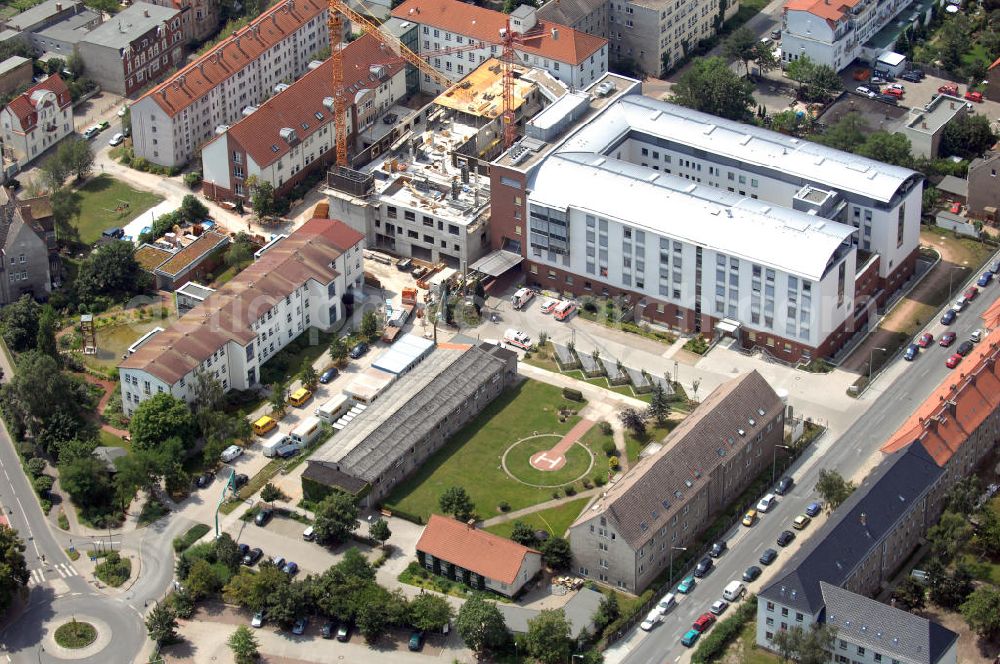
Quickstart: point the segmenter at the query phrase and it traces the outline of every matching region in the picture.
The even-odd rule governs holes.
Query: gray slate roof
[[[115,15],[111,19],[89,33],[81,41],[111,48],[123,48],[150,30],[168,21],[179,14],[179,10],[141,2],[137,2]]]
[[[8,24],[11,28],[15,28],[19,30],[27,30],[47,20],[63,11],[69,10],[71,6],[76,6],[83,7],[83,2],[76,0],[48,0],[32,7],[10,18]],[[57,4],[62,7],[57,9]]]
[[[826,606],[826,624],[836,627],[839,637],[883,655],[883,660],[890,658],[917,664],[936,664],[958,638],[956,633],[932,621],[832,585],[820,581],[820,590]]]
[[[679,510],[686,504],[685,497],[694,492],[699,483],[704,483],[725,459],[738,453],[784,408],[781,400],[763,377],[755,370],[720,385],[682,422],[665,439],[661,449],[639,462],[590,509],[581,516],[574,525],[581,524],[603,514],[610,516],[617,524],[619,533],[637,550],[647,541]]]
[[[550,0],[537,11],[537,16],[542,19],[572,27],[575,23],[606,4],[606,0]]]
[[[333,465],[320,461],[310,460],[302,475],[303,479],[311,480],[328,487],[337,488],[349,494],[357,496],[364,490],[368,483],[353,477],[336,469]]]
[[[791,571],[774,581],[760,592],[758,596],[816,616],[823,607],[820,581],[840,587],[854,569],[895,525],[906,510],[928,492],[944,472],[921,445],[910,445],[904,450],[887,457],[834,513],[831,517],[788,562],[785,568]]]
[[[584,587],[568,600],[562,608],[571,626],[571,633],[574,638],[580,635],[585,628],[590,632],[593,628],[593,617],[599,607],[602,597],[600,592]],[[528,621],[540,615],[540,610],[499,602],[495,604],[503,615],[508,629],[515,633],[526,633],[528,629]]]

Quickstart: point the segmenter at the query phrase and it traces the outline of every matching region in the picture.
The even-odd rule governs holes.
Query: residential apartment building
[[[42,300],[47,299],[52,289],[52,266],[58,266],[58,258],[53,258],[55,251],[54,244],[50,245],[44,220],[36,220],[32,213],[33,204],[18,199],[13,192],[4,187],[0,187],[0,306],[13,303],[25,295]]]
[[[0,122],[6,159],[16,162],[20,170],[74,131],[71,94],[59,75],[52,75],[15,98],[0,112]]]
[[[30,59],[19,56],[12,56],[0,63],[0,95],[7,95],[15,92],[20,89],[29,87],[32,82],[33,67]]]
[[[219,381],[225,391],[250,388],[258,384],[261,365],[309,328],[328,329],[345,315],[343,299],[348,292],[363,285],[363,237],[339,221],[314,217],[284,239],[272,244],[255,262],[164,331],[146,337],[137,344],[138,348],[119,365],[124,414],[130,416],[142,401],[157,393],[169,393],[178,398],[191,401],[195,372],[205,371]]]
[[[974,114],[972,103],[953,96],[940,94],[922,107],[911,108],[896,131],[902,134],[911,142],[911,154],[915,157],[931,159],[937,158],[942,135],[947,125],[964,116]]]
[[[866,597],[879,593],[917,546],[939,514],[943,471],[922,445],[910,445],[903,450],[890,454],[785,565],[783,573],[758,593],[756,643],[771,650],[775,633],[794,627],[809,629],[814,622],[825,622],[838,628],[832,656],[834,662],[955,664],[957,635],[935,623],[914,617],[906,618]]]
[[[142,2],[137,2],[118,13],[108,21],[90,32],[78,42],[77,50],[85,65],[87,76],[101,85],[103,89],[126,97],[147,86],[182,64],[184,45],[181,28],[180,10]]]
[[[264,12],[248,26],[241,29],[196,60],[147,93],[131,106],[132,136],[135,155],[164,167],[179,167],[197,155],[204,143],[213,137],[219,127],[237,122],[247,108],[257,105],[272,95],[276,84],[293,82],[306,72],[314,54],[330,46],[327,22],[327,4],[321,0],[284,0]]]
[[[214,200],[247,199],[246,178],[253,176],[272,185],[277,196],[284,196],[310,173],[327,168],[335,159],[335,128],[332,60],[327,59],[322,65],[308,72],[297,81],[269,99],[231,126],[225,128],[203,148],[201,156],[204,181],[203,191]],[[349,140],[353,149],[357,135],[368,132],[396,102],[406,95],[405,68],[400,60],[384,64],[388,58],[380,42],[374,36],[366,35],[345,46],[342,53],[345,78],[342,93],[348,97]]]
[[[670,564],[672,547],[685,547],[765,469],[771,465],[775,448],[784,438],[784,404],[760,373],[753,371],[721,385],[663,440],[662,448],[640,461],[584,511],[570,527],[569,539],[574,558],[573,567],[577,574],[638,595]]]
[[[608,40],[610,2],[606,0],[550,0],[539,8],[537,14],[539,19],[544,21],[567,26],[579,31]]]
[[[975,159],[970,163],[967,176],[968,182],[968,194],[967,201],[970,216],[998,221],[997,213],[1000,208],[1000,161],[1000,152],[988,152],[981,157]]]
[[[516,597],[525,586],[541,572],[541,553],[511,540],[476,528],[474,524],[467,524],[448,517],[432,514],[416,545],[417,559],[420,565],[435,574],[444,576],[478,590],[489,590],[508,597]]]
[[[406,23],[401,39],[416,46],[414,50],[445,76],[457,80],[490,58],[502,56],[501,32],[510,29],[516,36],[513,48],[520,64],[543,69],[572,89],[584,88],[607,72],[608,58],[608,45],[605,39],[579,32],[569,27],[539,20],[535,9],[529,5],[522,5],[509,15],[456,0],[407,0],[392,10],[392,16]],[[443,90],[427,74],[421,74],[421,90],[438,93]]]
[[[886,43],[867,45],[876,34],[891,24],[900,13],[910,8],[914,0],[787,0],[783,9],[781,55],[782,64],[786,64],[806,55],[816,63],[828,65],[838,72],[848,67],[855,58],[864,57],[872,61],[883,52],[891,50],[894,38]],[[906,22],[924,19],[930,12],[930,4],[921,6],[924,17],[912,12]]]
[[[5,28],[26,41],[40,54],[40,59],[45,60],[51,57],[58,57],[64,60],[75,53],[76,45],[90,31],[101,25],[103,19],[101,13],[88,9],[81,0],[47,0],[8,19],[5,23]]]
[[[526,137],[491,164],[491,246],[522,255],[528,283],[567,293],[621,296],[638,303],[637,314],[684,332],[734,335],[744,347],[758,347],[789,361],[831,355],[845,343],[914,271],[919,237],[922,177],[916,172],[637,95],[631,79],[608,76],[574,104],[554,104],[526,124]]]
[[[200,42],[212,37],[218,29],[221,21],[221,0],[144,0],[153,4],[178,10],[181,18],[181,30],[185,43]]]

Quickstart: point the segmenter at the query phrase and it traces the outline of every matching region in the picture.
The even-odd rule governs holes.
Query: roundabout
[[[97,638],[97,630],[91,623],[73,620],[59,626],[54,633],[54,639],[59,646],[69,649],[78,649],[86,647],[92,644]]]
[[[558,488],[586,477],[594,465],[594,455],[586,446],[578,442],[573,442],[567,446],[563,441],[565,437],[559,434],[537,434],[520,439],[510,445],[504,453],[501,461],[504,472],[512,479],[528,486],[539,488]]]

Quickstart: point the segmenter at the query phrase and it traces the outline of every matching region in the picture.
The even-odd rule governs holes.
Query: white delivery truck
[[[317,408],[315,412],[317,417],[327,423],[332,423],[338,419],[344,412],[350,408],[353,403],[352,398],[342,393],[335,396]]]
[[[288,436],[282,435],[273,435],[262,442],[262,447],[263,455],[268,458],[275,457],[277,448],[287,441]]]
[[[290,437],[292,441],[304,447],[310,444],[319,435],[321,423],[320,419],[314,416],[309,416],[302,421],[291,433]]]

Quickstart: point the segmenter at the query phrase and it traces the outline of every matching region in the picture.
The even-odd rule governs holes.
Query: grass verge
[[[199,523],[191,527],[182,535],[174,538],[172,546],[175,552],[179,554],[183,552],[200,539],[211,530],[210,525]]]
[[[531,526],[533,530],[543,530],[555,536],[562,537],[570,525],[579,515],[589,501],[591,497],[585,497],[567,502],[561,505],[529,514],[510,521],[484,528],[489,532],[505,537],[510,537],[515,521],[521,521]]]

